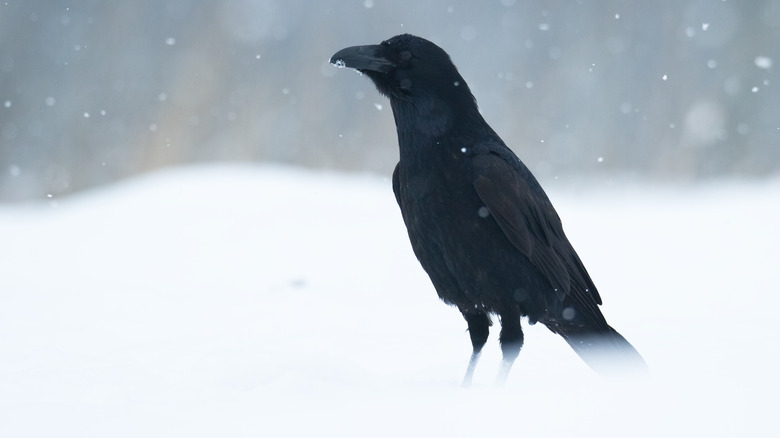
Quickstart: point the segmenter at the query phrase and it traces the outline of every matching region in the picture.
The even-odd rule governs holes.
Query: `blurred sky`
[[[484,1],[287,0],[230,0],[209,2],[178,0],[99,1],[12,0],[0,2],[0,201],[45,199],[104,184],[161,167],[195,162],[258,161],[390,174],[398,156],[391,109],[367,78],[330,66],[327,61],[334,52],[349,45],[376,43],[405,31],[430,39],[447,51],[471,87],[488,122],[541,179],[615,176],[654,179],[694,180],[721,177],[764,177],[780,170],[780,93],[776,74],[780,60],[780,0],[696,0],[645,2],[624,0]]]

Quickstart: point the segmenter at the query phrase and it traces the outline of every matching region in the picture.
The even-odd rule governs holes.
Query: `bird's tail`
[[[592,369],[600,375],[628,374],[647,374],[647,366],[643,358],[638,352],[626,339],[610,326],[596,329],[583,325],[561,325],[550,329],[561,335],[572,348],[586,363]]]

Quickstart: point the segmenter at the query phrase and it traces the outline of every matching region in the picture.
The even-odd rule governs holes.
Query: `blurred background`
[[[233,0],[207,2],[180,0],[99,1],[0,0],[0,201],[13,202],[61,196],[167,166],[208,162],[266,162],[390,175],[398,155],[391,108],[366,77],[328,65],[329,56],[345,46],[376,43],[405,31],[430,39],[448,51],[472,89],[488,122],[541,179],[615,178],[697,181],[722,177],[762,179],[780,171],[780,82],[776,76],[780,60],[780,0],[690,0],[667,2],[562,0],[546,1]]]

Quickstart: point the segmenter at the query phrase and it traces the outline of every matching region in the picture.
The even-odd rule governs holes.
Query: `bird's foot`
[[[466,388],[471,386],[473,378],[474,371],[477,363],[482,352],[473,352],[470,359],[469,364],[467,368],[466,373],[460,386]]]
[[[507,379],[513,364],[513,360],[512,362],[502,361],[497,375],[493,386],[499,387],[503,387]]]

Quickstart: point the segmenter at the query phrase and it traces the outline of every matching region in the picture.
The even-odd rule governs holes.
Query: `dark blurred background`
[[[200,162],[273,162],[389,175],[398,157],[394,126],[387,100],[378,95],[368,79],[328,65],[330,55],[347,45],[375,43],[405,31],[428,38],[448,51],[475,94],[486,119],[541,179],[615,176],[647,180],[697,180],[723,177],[764,178],[780,171],[780,82],[776,74],[780,61],[780,0],[589,1],[585,0],[533,1],[246,0],[204,1],[168,0],[103,1],[0,0],[0,201],[29,200],[60,196],[166,166]]]

